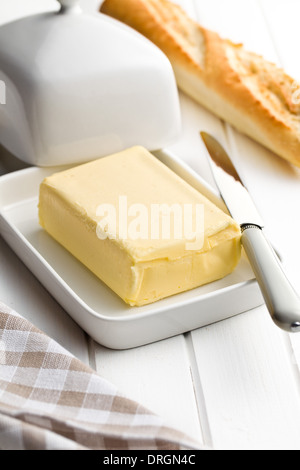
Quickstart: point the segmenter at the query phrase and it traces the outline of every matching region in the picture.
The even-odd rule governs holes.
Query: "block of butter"
[[[88,268],[130,306],[141,306],[200,286],[222,278],[232,272],[238,264],[241,252],[240,229],[237,223],[145,149],[138,146],[55,174],[45,179],[40,186],[39,209],[39,224],[57,241]]]

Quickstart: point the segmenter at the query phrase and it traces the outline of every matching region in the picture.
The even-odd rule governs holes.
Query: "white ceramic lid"
[[[171,65],[165,55],[155,46],[133,30],[102,14],[88,15],[82,13],[76,0],[61,0],[61,11],[30,16],[0,27],[0,78],[6,85],[6,103],[0,105],[0,143],[16,156],[28,163],[40,166],[50,166],[83,162],[112,153],[133,145],[142,145],[151,150],[164,148],[178,136],[180,129],[180,111],[177,88]]]

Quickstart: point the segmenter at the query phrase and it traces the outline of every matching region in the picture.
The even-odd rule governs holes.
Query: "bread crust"
[[[222,38],[216,33],[206,29],[193,20],[178,6],[167,0],[105,0],[101,7],[100,11],[130,26],[145,36],[158,46],[167,56],[172,64],[179,88],[224,120],[230,123],[241,132],[257,141],[284,159],[300,167],[300,105],[293,101],[297,83],[281,69],[258,55],[245,50],[243,46]]]

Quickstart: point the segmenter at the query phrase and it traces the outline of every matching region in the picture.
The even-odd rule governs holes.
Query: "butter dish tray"
[[[127,305],[95,276],[44,231],[38,224],[38,201],[39,185],[46,176],[63,169],[62,167],[46,168],[31,167],[0,177],[0,233],[13,250],[56,300],[77,323],[85,331],[98,343],[111,349],[129,349],[172,337],[237,315],[263,304],[263,298],[247,258],[243,255],[239,265],[233,273],[222,280],[140,307],[131,307]],[[152,153],[195,188],[200,191],[222,209],[226,208],[217,193],[199,176],[177,157],[164,150]]]

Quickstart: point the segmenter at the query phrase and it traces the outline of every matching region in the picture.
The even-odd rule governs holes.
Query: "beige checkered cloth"
[[[163,420],[135,402],[125,397],[110,383],[105,380],[25,319],[0,302],[0,449],[9,450],[24,450],[29,449],[40,450],[118,450],[122,449],[145,450],[183,450],[200,448],[195,442],[179,432],[167,426]]]

